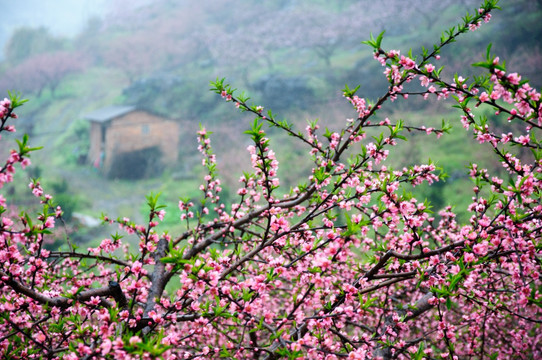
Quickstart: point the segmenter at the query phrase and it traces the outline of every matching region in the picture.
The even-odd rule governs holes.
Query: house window
[[[150,130],[149,125],[145,124],[146,125],[142,125],[141,131],[143,132],[141,133],[145,135],[150,133]]]

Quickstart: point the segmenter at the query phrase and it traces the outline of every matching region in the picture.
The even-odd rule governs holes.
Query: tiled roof
[[[88,120],[92,121],[101,122],[106,122],[113,119],[121,116],[136,110],[136,106],[125,106],[113,105],[107,107],[101,108],[84,115],[83,117]]]

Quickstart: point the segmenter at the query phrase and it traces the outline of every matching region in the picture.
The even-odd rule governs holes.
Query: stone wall
[[[121,153],[132,152],[154,147],[159,147],[163,155],[162,162],[167,165],[176,162],[178,154],[179,138],[180,133],[179,124],[173,121],[156,116],[143,111],[134,111],[112,120],[104,124],[93,122],[91,128],[91,139],[90,160],[94,165],[103,150],[100,164],[103,171],[108,173],[112,163],[113,157]],[[103,149],[97,149],[101,141],[102,134],[100,128],[102,124],[105,128],[105,145]]]

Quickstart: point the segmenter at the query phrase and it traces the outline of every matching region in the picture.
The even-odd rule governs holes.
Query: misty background
[[[179,197],[199,198],[198,188],[203,172],[195,138],[200,124],[215,133],[210,137],[217,156],[220,176],[224,183],[223,201],[227,203],[235,197],[239,175],[250,167],[249,157],[245,149],[251,142],[244,133],[253,119],[209,91],[209,81],[224,77],[233,87],[246,92],[252,100],[303,130],[307,120],[319,119],[321,127],[338,128],[356,114],[340,94],[344,84],[354,87],[361,84],[360,96],[376,99],[387,91],[383,69],[372,57],[372,50],[360,42],[386,29],[383,47],[419,54],[422,45],[429,48],[439,40],[441,32],[458,23],[466,11],[474,12],[481,1],[469,0],[412,1],[394,0],[370,1],[279,0],[266,2],[254,0],[233,2],[220,0],[130,0],[19,0],[3,4],[2,10],[6,15],[0,25],[0,91],[17,90],[30,100],[18,112],[17,133],[6,136],[0,144],[2,154],[6,153],[25,132],[31,136],[31,145],[45,147],[32,155],[33,165],[25,171],[18,171],[17,181],[5,189],[14,206],[32,207],[36,202],[26,188],[30,178],[41,178],[47,192],[52,193],[66,211],[67,233],[77,242],[99,241],[110,229],[95,226],[102,212],[113,218],[127,216],[137,221],[145,221],[145,194],[161,192],[168,211],[164,227],[179,229],[177,202]],[[408,103],[399,101],[379,116],[405,120],[409,124],[440,125],[444,118],[454,126],[452,133],[437,141],[411,133],[411,140],[391,156],[389,165],[400,167],[435,160],[450,176],[447,182],[417,189],[417,196],[428,198],[436,211],[449,203],[458,203],[458,212],[465,216],[471,185],[463,175],[469,162],[476,161],[490,168],[498,167],[489,160],[491,153],[481,151],[457,121],[457,115],[447,104],[410,99]],[[467,34],[442,53],[442,64],[449,79],[456,71],[468,76],[477,73],[469,64],[483,60],[488,42],[493,44],[492,52],[506,61],[509,72],[519,72],[538,88],[542,85],[541,21],[542,1],[522,0],[504,0],[490,22],[474,33]],[[164,156],[147,154],[149,158],[112,175],[101,172],[87,158],[91,144],[90,124],[84,115],[111,105],[133,106],[176,122],[180,128],[177,160],[157,167],[152,165],[164,161]],[[306,148],[270,128],[271,146],[277,152],[284,191],[302,181],[311,168]]]

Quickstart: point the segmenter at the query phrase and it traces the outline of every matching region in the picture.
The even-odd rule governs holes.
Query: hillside
[[[320,119],[321,126],[333,128],[355,114],[340,93],[345,83],[352,87],[361,84],[360,95],[375,99],[387,90],[381,66],[372,57],[372,49],[359,43],[386,29],[385,47],[420,53],[419,44],[428,47],[466,11],[475,9],[478,1],[403,1],[397,0],[348,2],[304,1],[284,0],[272,2],[245,1],[237,7],[226,1],[175,2],[163,0],[150,3],[128,12],[121,12],[123,1],[116,1],[116,10],[101,18],[93,18],[75,38],[62,38],[36,28],[26,27],[14,33],[6,47],[0,69],[0,89],[20,90],[31,101],[21,110],[19,132],[12,136],[18,139],[24,131],[31,134],[32,145],[45,147],[33,156],[33,166],[12,190],[24,204],[28,177],[40,176],[74,211],[97,217],[105,210],[111,217],[124,216],[140,219],[144,196],[151,191],[161,192],[171,209],[167,223],[174,224],[178,216],[174,209],[179,196],[192,196],[197,190],[198,176],[202,174],[195,136],[199,123],[215,133],[211,137],[225,186],[234,195],[240,171],[249,165],[249,156],[245,150],[248,138],[241,133],[250,125],[251,117],[237,112],[208,90],[210,80],[225,77],[237,88],[245,90],[256,102],[303,130],[307,120]],[[155,177],[134,182],[117,179],[105,179],[89,165],[78,161],[89,148],[88,123],[82,119],[85,113],[110,104],[132,104],[179,121],[184,129],[178,163]],[[441,54],[449,76],[482,58],[487,44],[493,42],[492,51],[506,60],[509,71],[522,71],[536,88],[542,86],[541,20],[542,6],[539,1],[502,1],[503,10],[486,26],[454,46],[454,52]],[[419,189],[419,196],[429,198],[437,208],[444,206],[460,195],[470,192],[470,184],[461,175],[475,155],[478,162],[490,167],[483,153],[473,154],[470,138],[465,134],[455,116],[438,103],[413,102],[415,106],[397,105],[395,112],[382,111],[382,117],[402,119],[414,126],[422,118],[432,117],[437,127],[445,118],[455,127],[437,143],[414,140],[405,145],[402,158],[392,165],[397,167],[434,160],[451,176],[447,183]],[[293,146],[287,137],[280,135],[271,140],[281,165],[279,170],[285,184],[294,185],[309,170],[304,149]],[[90,240],[102,234],[79,232],[80,240]]]

